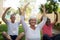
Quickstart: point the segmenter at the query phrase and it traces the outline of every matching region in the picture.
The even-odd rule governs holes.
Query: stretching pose
[[[7,8],[5,12],[4,12],[2,16],[2,20],[7,24],[8,28],[8,34],[5,32],[2,33],[6,40],[15,40],[18,35],[18,28],[20,24],[20,20],[19,22],[15,22],[16,17],[15,16],[13,13],[10,17],[10,21],[5,18],[6,14],[6,13],[10,8],[11,7]]]
[[[54,13],[56,16],[56,18],[52,24],[51,21],[48,17],[47,20],[47,21],[42,30],[43,36],[43,40],[52,40],[52,35],[53,37],[52,33],[52,29],[55,24],[58,20],[58,15],[56,11]]]
[[[2,34],[5,39],[6,40],[18,40],[19,39],[20,40],[21,37],[23,33],[24,32],[20,33],[20,35],[18,35],[18,31],[20,23],[20,20],[19,22],[15,22],[16,16],[15,18],[14,12],[10,17],[10,21],[5,18],[6,14],[6,13],[10,8],[11,7],[7,8],[5,12],[4,12],[2,16],[2,20],[7,24],[8,28],[8,33],[4,32],[2,32]],[[27,6],[28,5],[26,5],[23,10],[25,10]],[[18,8],[19,10],[19,15],[20,13],[20,8]]]
[[[25,31],[24,30],[25,36],[25,40],[40,40],[41,38],[40,31],[45,24],[47,20],[47,17],[45,15],[45,8],[44,10],[43,19],[41,23],[40,23],[36,26],[35,26],[37,21],[36,18],[37,17],[32,16],[34,17],[30,17],[29,22],[30,26],[27,25],[24,20],[24,16],[25,15],[21,14],[21,22]],[[22,13],[22,12],[21,11],[21,13]]]

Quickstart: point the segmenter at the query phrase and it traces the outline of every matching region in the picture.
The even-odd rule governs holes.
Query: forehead
[[[34,17],[33,19],[29,19],[32,20],[36,20]]]
[[[50,19],[47,19],[47,21],[50,21]]]
[[[11,15],[11,17],[15,17],[15,15]]]

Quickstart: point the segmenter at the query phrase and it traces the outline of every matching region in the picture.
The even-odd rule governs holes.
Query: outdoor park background
[[[55,5],[57,7],[54,10],[58,12],[58,21],[54,27],[53,29],[53,34],[57,35],[56,34],[59,34],[60,33],[60,0],[54,0],[54,2],[50,0],[41,0],[39,1],[39,0],[30,0],[28,1],[28,0],[20,0],[20,8],[24,7],[22,6],[24,3],[26,3],[30,1],[31,4],[29,4],[29,6],[27,7],[27,9],[26,9],[26,22],[28,23],[28,19],[29,19],[30,15],[34,15],[35,14],[35,16],[37,16],[37,19],[38,19],[38,24],[40,21],[39,21],[40,17],[43,15],[41,14],[42,11],[40,9],[41,8],[41,4],[49,4],[50,1],[52,2],[51,5],[46,7],[50,7],[49,13],[47,15],[51,20],[53,22],[55,18],[55,16],[54,14],[52,8],[54,8],[54,7],[52,7],[51,5],[53,5],[54,6]],[[6,0],[0,0],[0,40],[3,40],[2,34],[1,34],[3,31],[6,31],[7,32],[7,27],[6,24],[2,21],[1,17],[2,17],[2,15],[6,8],[7,8],[7,5],[5,3]],[[11,9],[7,12],[6,18],[9,20],[10,14],[9,12],[12,10],[14,12],[17,10],[16,7],[14,7],[14,6],[16,6],[16,5],[14,5],[14,2],[13,5],[14,5],[13,7],[14,7],[14,9]],[[19,27],[19,33],[20,33],[24,31],[21,24],[21,27]],[[18,14],[16,15],[16,21],[19,21],[21,19],[19,18],[18,12],[16,12]],[[57,5],[54,4],[52,3],[56,2]],[[22,40],[24,40],[24,38]],[[36,2],[36,5],[35,5]],[[15,2],[17,2],[15,1]],[[7,3],[7,2],[6,3]],[[51,6],[51,7],[50,6]],[[57,8],[58,7],[58,8]]]

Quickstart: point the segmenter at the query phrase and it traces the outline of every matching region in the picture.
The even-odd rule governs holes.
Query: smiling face
[[[36,19],[34,18],[35,19],[30,19],[29,22],[30,25],[35,26],[36,24]]]
[[[48,17],[47,20],[46,25],[50,25],[51,21]]]

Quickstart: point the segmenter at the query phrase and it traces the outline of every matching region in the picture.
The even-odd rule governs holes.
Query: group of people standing
[[[54,12],[55,15],[56,13],[56,18],[52,24],[51,21],[46,15],[46,13],[45,6],[42,7],[43,11],[43,15],[42,16],[41,21],[38,25],[37,22],[36,16],[35,18],[33,14],[33,17],[30,17],[28,23],[29,21],[29,25],[27,24],[26,23],[24,19],[25,19],[25,11],[29,3],[27,5],[26,4],[22,10],[19,8],[18,7],[20,18],[22,19],[18,22],[15,22],[15,18],[16,19],[14,12],[10,17],[10,20],[8,20],[5,18],[6,14],[6,12],[12,7],[7,8],[5,12],[4,12],[2,16],[2,20],[7,24],[8,28],[8,33],[4,32],[2,32],[2,34],[4,38],[4,40],[21,40],[21,39],[25,34],[25,40],[41,40],[41,32],[40,32],[42,29],[42,33],[43,35],[42,40],[53,40],[52,37],[53,37],[52,33],[52,29],[55,24],[58,20],[58,17],[57,12]],[[18,32],[19,26],[21,23],[24,30],[24,32],[23,32],[18,35]],[[37,25],[37,26],[36,27],[36,25]]]

